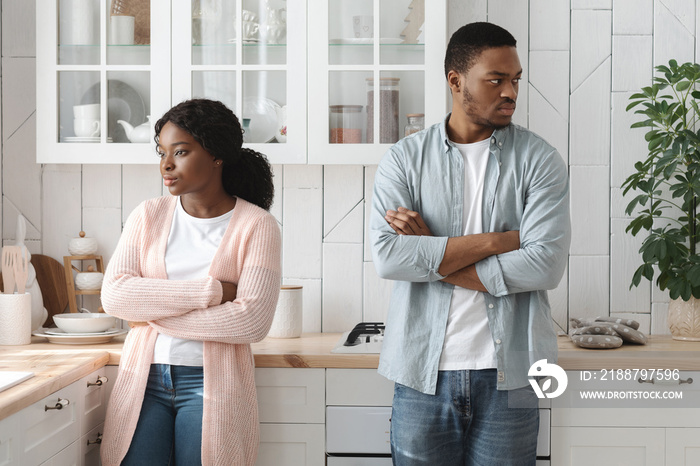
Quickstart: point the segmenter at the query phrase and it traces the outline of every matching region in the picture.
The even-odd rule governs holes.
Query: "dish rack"
[[[96,272],[100,272],[104,274],[104,265],[102,255],[78,255],[74,256],[63,256],[65,272],[66,284],[68,293],[69,309],[73,314],[78,312],[76,295],[100,295],[101,290],[79,290],[75,288],[74,271],[79,273],[83,272],[73,265],[73,261],[94,261],[95,263]]]
[[[134,25],[134,44],[141,45],[150,45],[150,0],[111,0],[110,16],[132,16],[135,18]]]

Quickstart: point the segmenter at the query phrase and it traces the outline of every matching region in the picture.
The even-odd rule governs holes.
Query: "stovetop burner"
[[[364,322],[356,325],[351,331],[343,333],[341,339],[331,351],[333,353],[378,353],[380,352],[384,334],[384,324],[379,322]]]

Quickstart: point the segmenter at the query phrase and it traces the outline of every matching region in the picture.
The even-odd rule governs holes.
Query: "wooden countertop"
[[[6,346],[0,347],[0,370],[19,371],[26,371],[35,372],[33,377],[0,393],[0,420],[19,411],[65,387],[107,364],[110,355],[105,351],[100,351],[93,349],[68,353],[60,352],[38,351],[27,346],[10,347]]]
[[[120,359],[124,336],[119,336],[109,343],[94,345],[71,345],[53,344],[40,337],[33,337],[32,344],[23,346],[0,346],[0,370],[32,371],[36,376],[0,393],[0,419],[10,415],[68,385],[104,365],[117,365]],[[559,358],[558,364],[566,370],[587,370],[641,368],[661,368],[685,370],[700,370],[700,342],[685,342],[672,340],[670,336],[651,336],[647,345],[624,345],[618,349],[598,350],[582,349],[573,345],[567,336],[562,336],[558,338]],[[269,338],[252,345],[256,367],[265,368],[360,368],[377,369],[379,354],[334,354],[330,352],[341,336],[340,332],[307,334],[295,339],[277,339]]]

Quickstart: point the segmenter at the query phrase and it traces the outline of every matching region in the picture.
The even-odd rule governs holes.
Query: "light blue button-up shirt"
[[[376,174],[370,221],[370,238],[374,263],[380,277],[395,280],[390,303],[378,372],[389,379],[425,393],[435,394],[439,361],[445,336],[453,285],[440,281],[444,277],[438,273],[448,238],[462,236],[464,193],[464,162],[459,150],[448,138],[446,130],[449,114],[443,122],[403,139],[390,148],[379,164]],[[546,290],[557,287],[565,269],[570,242],[569,185],[567,165],[557,151],[543,139],[523,127],[512,124],[493,132],[484,183],[482,223],[484,232],[520,231],[520,249],[486,258],[475,265],[477,273],[488,292],[484,294],[490,328],[496,351],[499,391],[528,386],[528,371],[532,363],[543,358],[555,363],[557,356],[557,343]],[[434,236],[397,235],[384,218],[387,210],[395,210],[400,206],[419,212]]]

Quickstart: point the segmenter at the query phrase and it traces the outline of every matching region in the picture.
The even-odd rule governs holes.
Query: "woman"
[[[258,425],[253,356],[249,345],[264,338],[270,327],[280,288],[280,233],[275,218],[267,212],[273,200],[272,172],[264,155],[242,147],[242,131],[237,117],[220,102],[200,99],[184,102],[170,109],[155,125],[155,139],[164,183],[171,195],[146,201],[136,208],[126,223],[120,241],[106,271],[102,291],[102,304],[107,313],[129,321],[132,328],[125,342],[118,377],[109,403],[101,454],[103,464],[253,465],[257,456]]]

